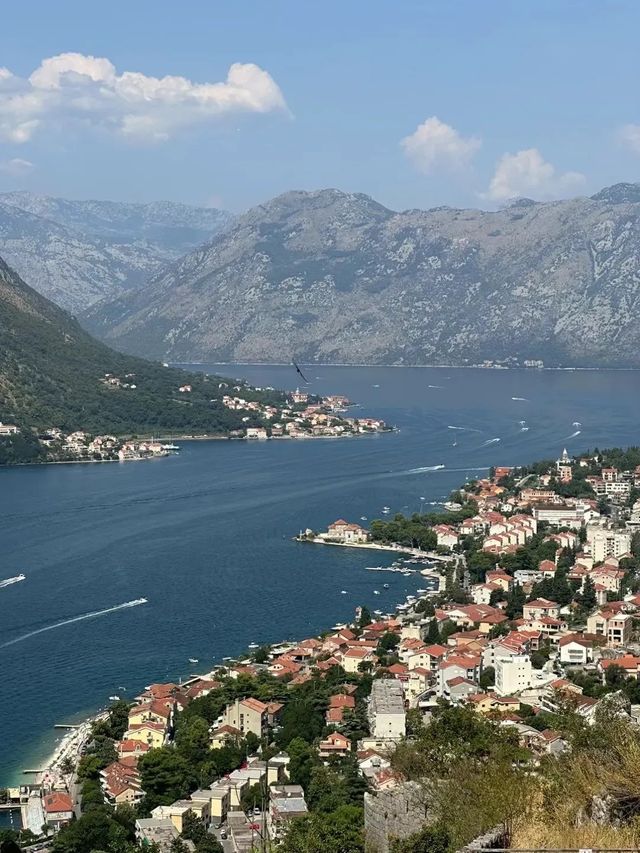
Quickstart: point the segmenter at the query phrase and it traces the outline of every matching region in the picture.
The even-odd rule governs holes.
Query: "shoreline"
[[[93,713],[89,712],[78,724],[70,724],[70,728],[55,745],[46,758],[38,762],[38,767],[31,770],[16,770],[16,775],[21,779],[12,785],[0,782],[0,787],[17,787],[21,785],[52,785],[57,780],[64,787],[68,786],[67,780],[60,770],[61,763],[68,756],[72,758],[76,765],[89,738],[93,723],[105,718],[109,710],[103,708]],[[219,669],[234,664],[241,664],[250,659],[251,649],[246,647],[238,653],[214,662],[212,667],[201,673],[191,673],[184,678],[176,676],[184,685],[199,679],[214,678]],[[345,547],[365,548],[390,554],[404,554],[412,556],[420,556],[420,560],[450,560],[452,556],[435,555],[415,549],[373,544],[363,545],[345,543]],[[444,577],[438,571],[424,564],[415,568],[416,581],[428,583],[438,581],[433,591],[438,592]],[[261,644],[273,648],[293,646],[297,643],[296,637]],[[398,602],[390,607],[389,613],[399,613],[403,602]],[[324,542],[323,544],[340,545],[344,543]],[[320,628],[319,633],[329,629],[325,626]],[[297,537],[293,537],[291,541],[299,541]],[[303,540],[313,544],[313,540]],[[135,698],[132,692],[131,701]]]
[[[582,371],[597,371],[636,372],[640,371],[640,367],[625,366],[621,367],[609,366],[550,366],[536,367],[491,365],[466,365],[442,363],[434,364],[416,364],[358,363],[340,362],[336,363],[314,362],[300,362],[303,367],[362,368],[391,368],[454,369],[514,371],[519,370],[528,372],[551,371],[563,371],[567,372]],[[170,367],[184,369],[189,366],[258,367],[291,367],[291,362],[246,362],[188,361],[168,362]]]
[[[217,441],[244,442],[252,444],[260,444],[264,442],[284,440],[293,441],[358,439],[400,432],[398,428],[393,428],[355,433],[346,433],[338,435],[307,435],[293,436],[289,435],[275,436],[269,436],[261,439],[244,436],[233,437],[228,435],[178,435],[157,437],[156,441],[171,441],[194,442]],[[52,465],[62,465],[120,463],[142,462],[155,461],[177,455],[177,451],[130,459],[86,459],[50,460],[6,463],[0,465],[0,470],[21,467],[36,467]],[[147,440],[143,435],[142,441]]]

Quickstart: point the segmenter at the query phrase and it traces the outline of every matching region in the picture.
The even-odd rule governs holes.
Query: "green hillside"
[[[225,391],[218,386],[220,382],[239,384],[234,381],[185,372],[119,353],[96,341],[78,325],[74,318],[29,287],[0,258],[0,422],[18,424],[24,433],[54,427],[67,431],[78,430],[119,435],[182,434],[223,434],[252,423],[242,422],[241,415],[228,409],[218,400]],[[280,405],[285,396],[276,392],[259,392],[246,386],[241,396]],[[110,385],[105,382],[105,374],[110,374],[133,388]],[[178,389],[186,384],[191,385],[191,392],[181,393]]]

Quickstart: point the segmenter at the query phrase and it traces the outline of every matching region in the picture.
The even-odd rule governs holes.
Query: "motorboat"
[[[194,658],[189,658],[188,661],[189,663],[196,664],[200,661],[199,660]]]

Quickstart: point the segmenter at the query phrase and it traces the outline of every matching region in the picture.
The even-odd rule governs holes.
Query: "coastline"
[[[70,727],[48,753],[47,758],[40,760],[36,759],[37,767],[16,771],[20,778],[13,785],[7,784],[0,780],[0,786],[13,787],[31,784],[55,784],[56,780],[64,787],[68,784],[68,778],[63,775],[60,768],[65,758],[69,757],[77,763],[88,741],[93,723],[105,718],[109,711],[103,708],[95,712],[90,711],[78,712],[79,723],[69,723]],[[187,677],[175,676],[183,685],[200,679],[215,678],[218,670],[233,663],[240,664],[250,661],[251,649],[244,648],[238,653],[215,661],[206,671],[199,673],[190,673]],[[420,556],[421,560],[448,560],[452,558],[408,548],[371,544],[370,550],[390,553]],[[437,583],[434,588],[434,593],[438,591],[444,579],[439,570],[423,565],[416,567],[415,574],[420,583]],[[274,648],[294,646],[298,640],[294,637],[264,643]],[[389,609],[389,613],[399,613],[403,602],[397,602]],[[329,629],[328,625],[319,628],[318,634]],[[136,694],[132,691],[130,701],[134,699]],[[53,733],[54,729],[49,729],[49,735]],[[292,541],[296,541],[298,537],[293,537]],[[345,547],[361,547],[355,545]],[[335,624],[348,624],[339,622]]]
[[[424,364],[420,363],[393,364],[387,363],[315,362],[301,362],[303,367],[362,368],[414,368],[437,369],[504,370],[520,370],[529,372],[546,371],[603,371],[636,372],[640,371],[640,367],[624,366],[551,366],[535,367],[496,365],[467,365],[443,363]],[[291,362],[238,362],[198,361],[190,361],[168,362],[170,367],[183,369],[188,366],[192,366],[257,367],[291,367]]]

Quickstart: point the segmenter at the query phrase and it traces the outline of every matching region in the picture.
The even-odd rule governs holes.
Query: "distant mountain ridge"
[[[229,225],[233,217],[224,211],[169,202],[142,204],[101,201],[73,201],[23,192],[0,193],[0,254],[41,293],[72,312],[79,312],[103,298],[113,298],[123,292],[136,288],[165,264],[198,246]]]
[[[141,288],[90,308],[82,320],[94,333],[126,351],[177,361],[280,361],[295,357],[312,362],[416,364],[543,361],[549,365],[595,365],[640,366],[640,184],[617,184],[590,197],[542,203],[523,198],[496,212],[442,208],[393,212],[365,195],[331,190],[289,192],[248,211],[207,244],[163,268]]]

